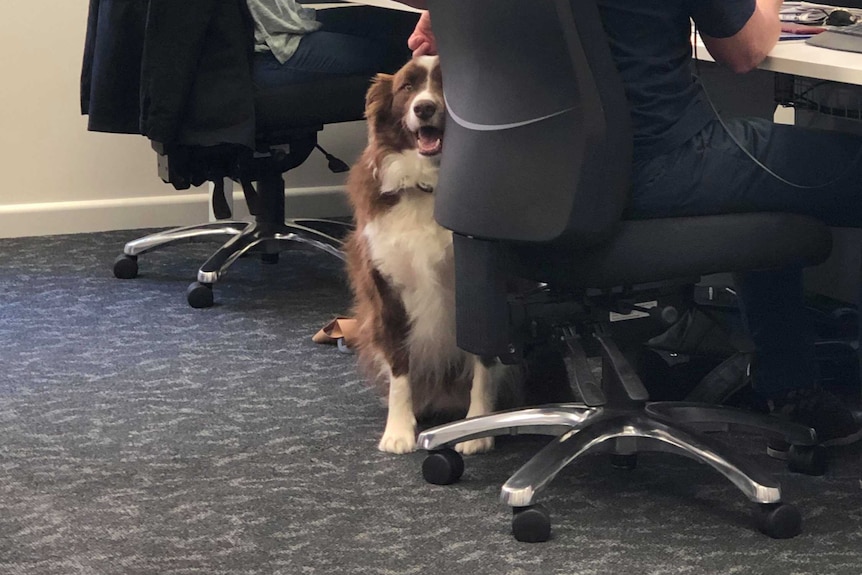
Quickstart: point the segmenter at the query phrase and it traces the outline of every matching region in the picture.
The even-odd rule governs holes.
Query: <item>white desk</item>
[[[809,45],[802,41],[793,40],[789,41],[780,41],[759,67],[765,70],[851,84],[862,85],[862,53],[842,52]]]
[[[802,40],[790,40],[779,42],[759,67],[763,70],[857,85],[862,85],[862,53],[843,52],[809,45]],[[699,60],[714,61],[702,41],[698,37],[696,54]]]
[[[349,1],[355,1],[356,3],[388,8],[406,11],[422,12],[421,10],[413,8],[404,4],[391,0],[346,0]]]

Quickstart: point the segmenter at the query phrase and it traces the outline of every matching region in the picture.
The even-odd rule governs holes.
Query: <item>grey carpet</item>
[[[787,499],[802,508],[805,532],[793,540],[771,540],[754,530],[745,497],[709,468],[668,454],[645,454],[634,472],[615,471],[599,455],[562,472],[542,499],[552,512],[554,537],[539,545],[516,543],[510,535],[510,511],[498,502],[499,486],[542,442],[524,437],[499,442],[496,452],[469,458],[463,481],[450,487],[427,486],[420,474],[422,455],[393,456],[375,450],[386,410],[357,374],[353,358],[309,339],[325,321],[349,308],[339,263],[304,250],[283,254],[279,266],[263,266],[253,259],[241,260],[216,289],[217,307],[197,311],[186,304],[184,291],[211,246],[185,245],[142,256],[140,278],[125,281],[112,278],[111,262],[134,231],[0,241],[0,573],[16,575],[125,574],[285,574],[624,574],[693,573],[860,574],[862,562],[862,490],[859,446],[839,449],[826,477],[795,476],[761,454],[761,443],[745,435],[733,440],[779,476]]]

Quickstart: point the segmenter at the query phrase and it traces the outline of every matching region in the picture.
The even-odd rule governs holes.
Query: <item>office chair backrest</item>
[[[439,48],[448,113],[444,149],[434,215],[442,225],[460,234],[481,238],[541,242],[565,238],[586,244],[599,241],[613,230],[628,196],[632,141],[629,110],[594,0],[429,0],[429,6]]]

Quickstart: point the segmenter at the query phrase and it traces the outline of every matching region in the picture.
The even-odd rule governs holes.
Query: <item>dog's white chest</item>
[[[401,291],[414,291],[428,289],[435,291],[450,286],[453,272],[451,232],[438,225],[433,218],[433,195],[416,190],[406,190],[398,204],[366,226],[365,235],[374,265]]]
[[[451,232],[442,227],[433,220],[433,195],[416,190],[407,190],[397,205],[366,227],[365,234],[371,257],[375,266],[392,284],[401,297],[410,322],[409,345],[411,352],[411,365],[424,364],[427,369],[439,369],[451,364],[462,354],[455,344],[454,305],[454,264]]]

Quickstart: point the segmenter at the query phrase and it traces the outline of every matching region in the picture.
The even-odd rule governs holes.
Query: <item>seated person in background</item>
[[[833,226],[862,227],[862,137],[834,132],[821,132],[755,119],[727,120],[727,132],[716,117],[701,86],[691,73],[690,20],[694,21],[715,61],[741,73],[754,69],[779,40],[779,0],[596,0],[631,107],[635,141],[629,218],[643,218],[762,211],[790,212],[814,216]],[[824,446],[846,444],[862,438],[859,414],[819,386],[812,328],[805,313],[801,268],[749,272],[734,277],[746,326],[757,353],[751,369],[754,389],[767,403],[774,414],[813,427]],[[408,42],[415,55],[437,53],[429,15],[425,12]],[[771,175],[739,148],[728,131],[756,158],[775,173]],[[422,8],[422,0],[410,0],[405,3]]]
[[[302,6],[297,0],[246,0],[255,23],[255,80],[262,88],[301,83],[327,76],[367,74],[370,78],[378,72],[394,72],[412,57],[405,41],[416,24],[418,15],[414,13],[367,6],[350,6],[317,10]]]

